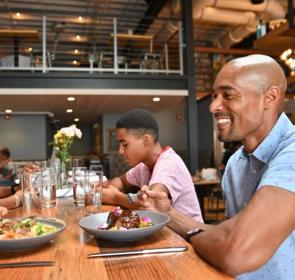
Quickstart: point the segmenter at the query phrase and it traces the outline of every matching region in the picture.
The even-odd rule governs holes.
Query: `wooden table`
[[[97,241],[91,236],[79,228],[78,222],[84,215],[82,209],[72,208],[72,198],[59,200],[57,209],[43,209],[41,213],[36,213],[42,216],[57,217],[66,221],[67,226],[64,232],[61,232],[53,244],[49,244],[34,250],[25,252],[1,253],[0,258],[0,262],[10,262],[36,260],[53,260],[56,262],[55,266],[49,267],[41,267],[13,268],[1,269],[1,279],[40,279],[44,280],[51,279],[66,280],[95,279],[105,280],[118,279],[122,280],[143,279],[208,279],[212,280],[223,279],[233,279],[216,270],[201,259],[195,252],[191,246],[178,235],[166,227],[159,232],[141,241],[125,243],[113,243],[101,240]],[[132,249],[139,248],[137,249],[171,246],[185,246],[190,246],[188,251],[181,253],[136,256],[132,257],[86,259],[87,254],[97,252],[104,252],[113,250]],[[20,208],[10,212],[9,217],[22,216],[26,213]],[[108,208],[104,206],[102,210],[106,211]]]
[[[131,34],[122,33],[117,33],[116,38],[117,36],[117,40],[127,41],[132,40],[130,41],[145,42],[149,43],[150,47],[149,51],[152,53],[153,51],[153,44],[154,36],[150,35]],[[111,32],[111,38],[115,37],[114,36],[113,32],[112,34]]]

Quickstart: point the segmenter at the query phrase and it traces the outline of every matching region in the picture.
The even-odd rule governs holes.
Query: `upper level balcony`
[[[26,72],[32,75],[54,73],[86,73],[90,75],[110,74],[114,76],[120,74],[128,75],[133,74],[143,78],[149,75],[166,77],[170,76],[179,77],[183,75],[183,50],[182,27],[180,19],[176,17],[150,17],[144,16],[144,10],[140,7],[135,7],[134,11],[128,10],[118,14],[110,14],[102,12],[91,12],[84,15],[71,11],[71,15],[67,15],[66,11],[47,11],[46,15],[37,13],[42,11],[28,9],[21,13],[0,13],[0,20],[1,24],[0,35],[1,46],[0,51],[0,72],[15,73]]]

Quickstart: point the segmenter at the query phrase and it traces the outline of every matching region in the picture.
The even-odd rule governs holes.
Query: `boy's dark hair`
[[[6,157],[7,158],[11,157],[10,156],[10,150],[7,148],[5,147],[1,149],[1,151],[2,155]]]
[[[158,141],[159,130],[157,121],[156,119],[152,113],[144,109],[134,109],[126,113],[117,121],[116,126],[117,129],[121,128],[125,128],[133,133],[138,135],[142,135],[146,133],[150,134],[154,137],[155,141]]]

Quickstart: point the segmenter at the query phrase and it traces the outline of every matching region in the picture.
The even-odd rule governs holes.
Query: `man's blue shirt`
[[[270,185],[285,189],[295,193],[295,128],[286,115],[282,113],[272,130],[259,146],[255,150],[252,154],[247,154],[242,146],[229,160],[222,181],[222,185],[226,200],[226,215],[230,217],[234,216],[245,207],[258,189],[264,186]],[[237,279],[249,279],[284,280],[295,279],[295,232],[294,230],[280,246],[273,256],[264,266],[253,272],[243,274],[237,277]]]

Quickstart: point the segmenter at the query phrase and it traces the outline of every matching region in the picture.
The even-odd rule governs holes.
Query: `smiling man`
[[[158,140],[158,124],[155,118],[149,111],[142,109],[135,109],[128,112],[119,119],[116,125],[117,131],[117,139],[119,143],[119,153],[126,161],[128,165],[132,168],[120,177],[115,178],[105,183],[102,196],[105,203],[115,204],[123,206],[127,208],[138,208],[136,201],[136,195],[126,195],[124,192],[127,188],[134,187],[139,190],[143,185],[147,185],[156,192],[163,192],[169,197],[171,205],[176,209],[197,221],[202,222],[202,216],[191,176],[184,163],[170,146],[162,148]]]
[[[209,109],[217,120],[218,138],[222,141],[241,141],[243,145],[228,161],[222,181],[222,185],[226,200],[226,213],[229,219],[215,226],[207,228],[184,216],[170,206],[167,196],[162,193],[155,193],[146,187],[142,187],[141,205],[147,209],[167,212],[171,219],[170,225],[175,231],[184,236],[191,242],[197,252],[206,260],[220,269],[240,279],[254,280],[259,279],[295,279],[295,138],[295,128],[287,117],[282,111],[287,84],[284,72],[277,62],[268,56],[260,55],[253,55],[233,60],[226,64],[217,75],[213,88],[213,99]]]

